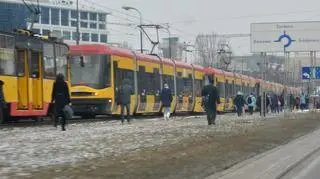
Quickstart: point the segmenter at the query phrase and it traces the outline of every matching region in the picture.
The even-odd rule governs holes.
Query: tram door
[[[39,50],[30,50],[29,53],[30,53],[29,58],[29,77],[31,86],[29,88],[30,92],[31,92],[29,96],[32,100],[32,109],[42,109],[43,107],[43,80],[42,63],[42,52]]]
[[[29,96],[28,94],[29,90],[28,85],[29,87],[29,80],[27,71],[28,63],[27,50],[25,49],[18,49],[16,59],[17,57],[17,64],[18,68],[17,72],[18,80],[18,109],[24,110],[28,109],[29,101]]]
[[[113,81],[114,87],[114,100],[115,98],[113,106],[112,113],[116,114],[120,114],[119,109],[117,104],[119,99],[117,98],[119,93],[120,83],[121,82],[119,70],[118,66],[118,62],[116,61],[114,61],[113,64],[113,69],[114,83]]]

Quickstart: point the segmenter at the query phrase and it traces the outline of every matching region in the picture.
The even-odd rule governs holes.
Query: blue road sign
[[[311,67],[302,67],[302,80],[309,80],[311,76]]]
[[[320,80],[320,67],[302,67],[302,80],[307,80],[316,79]]]
[[[315,69],[316,73],[315,71],[316,75],[316,79],[320,79],[320,67],[316,67]]]

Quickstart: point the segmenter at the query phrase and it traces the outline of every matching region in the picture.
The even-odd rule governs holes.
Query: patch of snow
[[[227,135],[232,132],[236,133],[245,131],[258,125],[262,119],[256,113],[252,116],[246,115],[239,118],[234,116],[234,114],[217,115],[216,126],[207,126],[206,118],[203,116],[171,117],[169,121],[165,121],[161,118],[149,120],[141,120],[137,119],[132,121],[132,124],[127,124],[121,125],[119,121],[107,121],[87,123],[73,124],[67,125],[67,130],[63,132],[60,128],[56,128],[49,126],[37,126],[21,128],[5,128],[0,130],[0,176],[4,176],[14,171],[19,175],[26,175],[29,173],[23,173],[23,169],[35,169],[42,166],[70,163],[75,163],[84,160],[108,156],[117,156],[132,151],[136,151],[145,148],[158,146],[166,143],[175,144],[184,139],[192,137],[206,137],[210,131],[221,132]],[[268,115],[268,118],[277,118],[278,114]]]

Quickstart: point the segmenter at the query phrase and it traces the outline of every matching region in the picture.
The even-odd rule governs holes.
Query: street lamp
[[[79,18],[80,18],[79,15],[79,0],[77,0],[76,3],[76,7],[77,19],[76,24],[77,22],[76,31],[77,36],[76,40],[76,44],[79,45],[80,38],[79,21],[80,21]]]
[[[127,6],[122,6],[122,9],[127,10],[135,10],[137,13],[138,11],[138,13],[140,17],[140,28],[143,22],[142,16],[141,12],[137,9],[133,7]],[[143,52],[143,37],[142,37],[143,35],[141,29],[140,31],[140,49],[142,54]]]

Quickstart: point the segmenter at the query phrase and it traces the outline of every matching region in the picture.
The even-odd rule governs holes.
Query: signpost
[[[283,52],[285,48],[285,52],[305,52],[318,51],[320,48],[320,32],[319,34],[320,26],[320,21],[315,21],[311,22],[282,22],[260,23],[255,23],[251,24],[251,53],[272,52]]]
[[[290,71],[289,63],[290,57],[290,52],[310,52],[311,61],[310,66],[312,67],[304,67],[302,70],[302,80],[309,80],[309,89],[310,87],[311,80],[316,79],[320,79],[320,67],[316,67],[316,53],[320,48],[320,21],[306,21],[302,22],[280,22],[258,23],[251,23],[251,53],[257,53],[264,54],[265,57],[267,53],[276,53],[280,52],[284,54],[285,62],[284,60],[285,68],[285,75],[283,83],[285,85],[290,85],[287,79],[287,75]],[[288,98],[287,94],[284,95]]]

